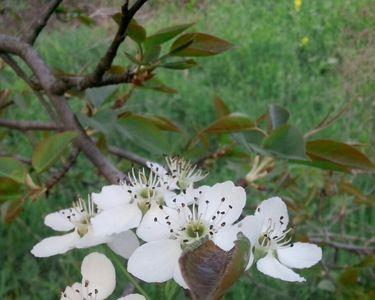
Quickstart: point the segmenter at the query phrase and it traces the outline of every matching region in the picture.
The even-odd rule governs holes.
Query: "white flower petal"
[[[289,221],[288,213],[286,204],[282,200],[281,198],[277,197],[273,197],[263,201],[257,208],[254,215],[261,218],[263,224],[262,231],[264,232],[270,227],[274,229],[273,234],[275,236],[281,236],[282,231],[286,229]]]
[[[110,235],[128,230],[137,227],[141,220],[142,216],[142,212],[136,204],[125,204],[120,206],[100,212],[100,213],[91,219],[93,229],[97,235]]]
[[[93,231],[92,227],[88,227],[88,232],[76,243],[76,247],[79,248],[86,248],[95,246],[101,244],[106,243],[109,239],[109,237],[107,236],[102,235],[98,235]]]
[[[129,295],[122,297],[116,300],[146,300],[146,299],[143,295],[137,294],[129,294]]]
[[[99,209],[104,210],[113,208],[120,205],[129,203],[131,200],[131,195],[128,191],[127,185],[110,185],[103,187],[100,193],[91,193],[91,197],[93,201],[98,207]]]
[[[188,286],[183,277],[181,271],[179,264],[176,265],[173,276],[174,281],[179,284],[179,285],[185,289],[188,289]]]
[[[213,242],[224,251],[228,251],[232,249],[233,248],[235,244],[233,242],[237,240],[237,235],[239,231],[239,229],[237,225],[233,225],[224,228],[218,231],[213,237]]]
[[[47,257],[55,255],[64,253],[74,248],[77,242],[81,237],[74,231],[74,232],[59,236],[54,236],[46,238],[42,240],[34,246],[31,252],[34,256],[39,257]]]
[[[81,266],[82,280],[82,284],[85,288],[82,290],[86,298],[90,294],[95,295],[95,299],[104,299],[111,295],[115,288],[116,282],[116,278],[115,269],[113,265],[109,259],[105,255],[95,252],[93,252],[85,257],[83,261]]]
[[[257,268],[258,270],[266,275],[279,279],[286,281],[293,282],[301,282],[305,281],[305,279],[287,267],[283,265],[270,253],[269,252],[266,256],[258,260],[257,264]]]
[[[238,226],[240,231],[249,239],[251,248],[255,246],[257,243],[259,238],[262,233],[261,231],[262,229],[263,223],[262,223],[260,218],[255,216],[250,215],[252,216],[247,216],[242,220],[240,221]]]
[[[146,163],[147,167],[154,173],[160,177],[163,178],[167,176],[167,170],[161,165],[155,162],[151,162],[149,161],[147,162]]]
[[[321,248],[314,244],[297,242],[298,243],[294,243],[292,247],[282,248],[277,250],[277,255],[280,262],[287,266],[291,268],[307,268],[312,266],[319,262],[322,258],[322,252]]]
[[[115,253],[127,259],[131,256],[131,255],[140,245],[139,241],[136,235],[130,230],[125,231],[125,232],[111,236],[111,239],[107,244]]]
[[[82,293],[81,295],[82,287],[81,283],[75,283],[71,286],[67,286],[63,293],[62,292],[60,300],[82,300],[83,298]]]
[[[178,240],[167,240],[162,240],[149,242],[137,248],[128,261],[128,271],[135,276],[140,279],[147,282],[164,282],[172,278],[174,274],[176,266],[178,265],[178,261],[182,251]]]
[[[147,212],[144,216],[142,220],[137,229],[137,235],[146,242],[163,239],[168,239],[170,235],[170,228],[167,223],[167,217],[175,219],[178,218],[177,212],[170,208],[164,206],[162,210],[157,206],[152,206]]]
[[[246,203],[246,195],[245,191],[242,187],[236,186],[231,181],[227,181],[222,183],[218,183],[211,187],[204,190],[201,196],[198,201],[199,206],[198,213],[202,215],[203,218],[210,221],[213,217],[220,220],[220,222],[224,222],[228,225],[233,223],[239,218]]]
[[[74,227],[73,223],[69,221],[69,219],[64,216],[63,212],[68,212],[69,210],[65,209],[67,210],[62,210],[58,212],[51,213],[46,216],[44,220],[44,224],[49,227],[57,231],[69,231],[73,229]]]

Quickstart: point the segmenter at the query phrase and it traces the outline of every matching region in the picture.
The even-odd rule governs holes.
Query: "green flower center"
[[[188,237],[193,238],[198,238],[202,237],[206,235],[207,230],[203,223],[199,221],[195,222],[191,222],[186,228],[186,232]]]

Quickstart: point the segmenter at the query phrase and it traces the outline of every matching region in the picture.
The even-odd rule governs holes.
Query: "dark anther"
[[[229,209],[232,209],[234,207],[231,205],[229,205]]]
[[[220,226],[224,227],[226,223],[224,222],[220,224],[222,225]]]
[[[225,197],[224,196],[221,200],[221,202],[224,202],[225,201]]]
[[[155,217],[154,220],[154,222],[157,222],[157,217]]]

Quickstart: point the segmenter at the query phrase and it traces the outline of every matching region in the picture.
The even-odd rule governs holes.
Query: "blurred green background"
[[[216,35],[235,44],[235,48],[221,55],[199,61],[200,67],[188,71],[174,72],[163,70],[158,71],[159,79],[178,90],[177,94],[170,95],[137,88],[126,105],[130,110],[164,116],[180,123],[189,134],[210,123],[215,117],[213,97],[219,95],[232,111],[244,112],[254,119],[266,111],[268,104],[275,103],[286,107],[292,114],[291,122],[305,132],[317,125],[328,113],[354,101],[350,111],[332,126],[316,135],[365,145],[365,152],[374,160],[375,156],[374,88],[375,62],[375,2],[370,0],[347,0],[303,1],[299,8],[293,0],[266,1],[256,0],[152,1],[136,18],[151,33],[162,27],[181,23],[196,22],[194,29]],[[69,204],[77,194],[85,195],[89,192],[97,191],[104,182],[84,157],[80,156],[74,169],[56,186],[47,199],[27,202],[18,218],[9,224],[3,222],[0,226],[0,299],[56,299],[64,286],[80,279],[80,263],[83,256],[91,250],[75,250],[65,255],[43,259],[34,259],[29,251],[38,240],[54,233],[43,225],[43,215]],[[263,199],[276,193],[292,202],[293,222],[299,224],[296,231],[297,238],[303,239],[306,233],[320,232],[327,227],[340,237],[349,236],[349,243],[374,247],[374,178],[365,174],[357,174],[346,177],[368,200],[361,202],[352,194],[329,192],[343,176],[293,165],[287,167],[292,174],[296,174],[297,187],[292,192],[278,188],[277,180],[265,191],[249,191],[249,212]],[[344,250],[324,245],[324,263],[301,273],[308,279],[306,284],[293,284],[267,278],[252,268],[224,299],[354,299],[374,299],[374,256]],[[66,22],[55,17],[36,43],[38,52],[56,72],[74,73],[90,71],[104,52],[114,33],[114,23],[106,14],[117,11],[121,1],[67,1],[63,6],[68,9],[81,8]],[[18,108],[5,116],[16,119],[48,120],[30,91],[8,68],[0,70],[0,89],[11,88]],[[15,33],[19,20],[10,17],[10,13],[34,12],[36,1],[2,1],[2,17],[0,32]],[[4,153],[11,151],[29,157],[32,149],[28,137],[0,128],[0,134]],[[207,181],[236,180],[238,174],[222,162],[214,166]],[[114,64],[124,66],[129,64],[124,52],[126,47],[135,48],[131,43],[125,42]],[[137,143],[124,139],[115,141],[119,147],[137,150]],[[119,271],[116,296],[120,295],[126,283],[126,278]],[[154,299],[161,299],[154,286],[145,286]],[[161,155],[152,156],[146,150],[139,150],[141,154],[160,161]],[[83,108],[81,103],[71,103],[77,110]],[[103,247],[98,247],[99,251],[109,252]]]

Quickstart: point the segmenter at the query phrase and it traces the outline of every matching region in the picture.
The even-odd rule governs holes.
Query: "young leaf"
[[[27,169],[25,165],[18,160],[10,157],[0,157],[0,177],[6,177],[11,179],[19,183],[24,184],[25,182],[25,178],[27,173]]]
[[[269,136],[265,138],[262,145],[264,149],[270,152],[283,158],[290,159],[299,159],[306,160],[305,151],[305,143],[302,135],[300,131],[296,127],[289,125],[282,125],[273,131]]]
[[[272,128],[275,129],[280,126],[286,124],[289,118],[290,114],[287,110],[280,106],[279,105],[271,104],[268,108],[268,115],[271,122]]]
[[[146,31],[144,27],[139,24],[138,23],[136,20],[132,19],[130,23],[129,24],[127,31],[127,35],[134,41],[139,44],[141,44],[145,41],[146,37]]]
[[[0,177],[0,203],[4,202],[5,201],[9,201],[16,200],[21,198],[21,184],[9,178],[4,177]]]
[[[121,135],[126,135],[127,139],[129,138],[138,146],[150,152],[154,152],[159,154],[166,153],[169,147],[165,133],[149,122],[146,122],[143,120],[129,116],[130,117],[118,119],[117,128]]]
[[[214,101],[215,108],[219,117],[223,117],[231,113],[229,109],[222,99],[218,96],[215,96]]]
[[[45,139],[40,142],[35,148],[32,155],[32,165],[37,172],[40,173],[44,171],[50,167],[63,153],[66,148],[71,142],[74,139],[79,135],[77,132],[71,131],[67,131],[65,132],[56,134]]]
[[[161,51],[161,47],[159,46],[152,46],[148,47],[145,47],[145,51],[144,51],[142,63],[145,64],[147,64],[154,61],[158,59]]]
[[[195,23],[187,23],[189,24],[185,24],[173,26],[162,29],[156,33],[152,35],[151,35],[146,39],[145,44],[146,47],[160,45],[170,40],[184,31],[193,25]]]
[[[178,92],[174,89],[166,85],[158,79],[154,77],[150,80],[144,82],[142,86],[142,87],[147,89],[151,89],[162,92],[170,94],[174,94]]]
[[[120,119],[130,117],[134,119],[138,119],[148,123],[152,124],[157,127],[161,130],[168,131],[177,132],[182,131],[174,123],[166,118],[159,116],[142,115],[130,112],[126,112],[122,114],[118,117],[122,118]]]
[[[326,160],[332,163],[340,165],[353,169],[361,169],[369,171],[375,171],[375,167],[374,163],[369,160],[364,154],[355,148],[347,144],[331,140],[317,140],[308,142],[306,146],[308,156],[314,156],[321,159]]]
[[[98,107],[113,95],[116,91],[118,87],[115,85],[111,85],[107,86],[92,88],[86,90],[85,93],[86,98],[96,107]]]
[[[228,50],[233,47],[233,44],[221,39],[214,36],[203,33],[188,33],[181,36],[173,43],[170,49],[170,55],[177,56],[189,57],[200,56],[209,56],[216,55]]]
[[[183,70],[192,68],[198,65],[196,61],[192,59],[185,59],[187,60],[183,60],[171,62],[165,63],[160,65],[160,67],[166,68],[168,69]]]
[[[247,115],[240,113],[231,113],[220,118],[211,124],[202,131],[202,133],[230,133],[248,130],[254,128],[254,123]]]

